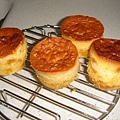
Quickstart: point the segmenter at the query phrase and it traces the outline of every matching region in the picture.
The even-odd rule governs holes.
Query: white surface
[[[13,0],[0,0],[0,20],[4,18],[9,11],[12,5]]]
[[[37,25],[41,25],[50,24],[55,25],[60,23],[62,19],[63,19],[67,16],[78,14],[81,14],[95,17],[101,21],[104,25],[105,29],[104,37],[120,39],[120,0],[58,0],[15,0],[13,7],[7,17],[2,27],[6,27],[11,26],[21,28],[19,29],[26,28]],[[104,120],[120,120],[120,101],[119,101],[115,108],[112,111]]]

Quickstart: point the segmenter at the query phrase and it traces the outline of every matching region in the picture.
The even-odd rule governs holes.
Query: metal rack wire
[[[88,59],[86,58],[80,58],[79,60],[81,63],[81,71],[78,72],[79,78],[74,80],[67,88],[65,88],[58,90],[53,90],[48,88],[44,86],[38,81],[36,76],[33,70],[30,66],[29,59],[29,54],[32,48],[37,42],[41,40],[47,36],[58,35],[56,36],[61,36],[60,31],[60,27],[58,26],[49,25],[45,25],[43,26],[35,26],[30,28],[24,29],[23,30],[24,33],[28,42],[28,57],[26,61],[25,66],[23,69],[12,75],[4,77],[0,77],[0,87],[1,93],[0,102],[1,118],[8,119],[12,119],[35,120],[48,120],[46,119],[55,120],[71,120],[75,119],[90,120],[101,120],[111,112],[111,111],[115,106],[120,96],[120,90],[112,91],[114,92],[108,91],[104,91],[100,90],[97,88],[92,84],[88,82],[89,78],[86,71],[87,67],[87,63]]]

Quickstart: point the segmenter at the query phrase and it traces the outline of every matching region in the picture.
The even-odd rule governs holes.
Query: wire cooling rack
[[[111,112],[111,111],[115,106],[119,99],[120,95],[120,90],[112,91],[114,92],[108,91],[104,91],[100,90],[97,88],[92,84],[88,82],[89,78],[87,72],[86,73],[88,59],[86,58],[80,58],[79,60],[81,64],[81,67],[79,73],[78,71],[79,78],[74,80],[68,87],[58,90],[53,90],[46,87],[41,84],[38,80],[33,70],[30,65],[29,58],[29,54],[33,46],[38,42],[47,36],[61,36],[60,31],[60,27],[58,26],[49,25],[45,25],[43,26],[35,26],[30,28],[24,29],[23,30],[24,33],[26,37],[28,44],[28,57],[26,61],[25,66],[23,69],[12,75],[4,77],[0,77],[0,112],[1,117],[0,118],[4,120],[10,120],[8,119],[15,120],[17,119],[24,120],[75,120],[79,119],[80,120],[101,120]]]

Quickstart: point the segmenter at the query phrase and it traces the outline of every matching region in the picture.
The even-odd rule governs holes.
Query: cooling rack
[[[42,26],[34,26],[30,28],[24,29],[23,30],[24,33],[28,43],[28,57],[26,61],[25,66],[23,69],[12,75],[4,77],[0,77],[0,109],[1,119],[10,120],[8,119],[15,120],[17,119],[24,120],[75,120],[79,119],[80,120],[101,120],[110,113],[113,108],[114,108],[118,101],[120,96],[120,90],[116,90],[112,92],[110,91],[103,91],[97,88],[92,84],[87,81],[89,81],[89,77],[86,71],[88,59],[86,58],[80,58],[79,60],[81,64],[81,67],[79,73],[78,71],[79,78],[75,79],[68,87],[58,90],[53,90],[46,87],[41,84],[38,80],[33,69],[31,68],[29,60],[29,54],[33,46],[38,42],[48,36],[61,36],[60,30],[60,26],[50,25],[46,25]]]

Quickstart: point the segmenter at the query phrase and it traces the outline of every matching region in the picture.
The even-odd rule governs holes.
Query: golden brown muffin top
[[[87,16],[79,15],[74,15],[76,16],[71,16],[65,19],[62,24],[61,27],[61,31],[64,36],[70,37],[74,39],[79,41],[83,41],[90,40],[95,38],[99,38],[103,35],[104,29],[104,28],[101,22],[95,18]]]
[[[99,55],[107,58],[110,59],[118,61],[120,61],[120,40],[113,39],[103,38],[101,39],[93,42],[93,43],[95,50],[97,53]]]
[[[1,28],[0,31],[0,58],[2,58],[10,54],[12,54],[17,47],[21,42],[23,42],[24,39],[23,38],[24,33],[20,30],[17,28]]]
[[[78,56],[77,50],[76,48],[71,41],[65,39],[60,37],[48,37],[44,39],[34,46],[30,54],[30,60],[32,67],[39,71],[48,72],[55,72],[68,70],[69,68],[73,67],[76,61],[76,59]]]

